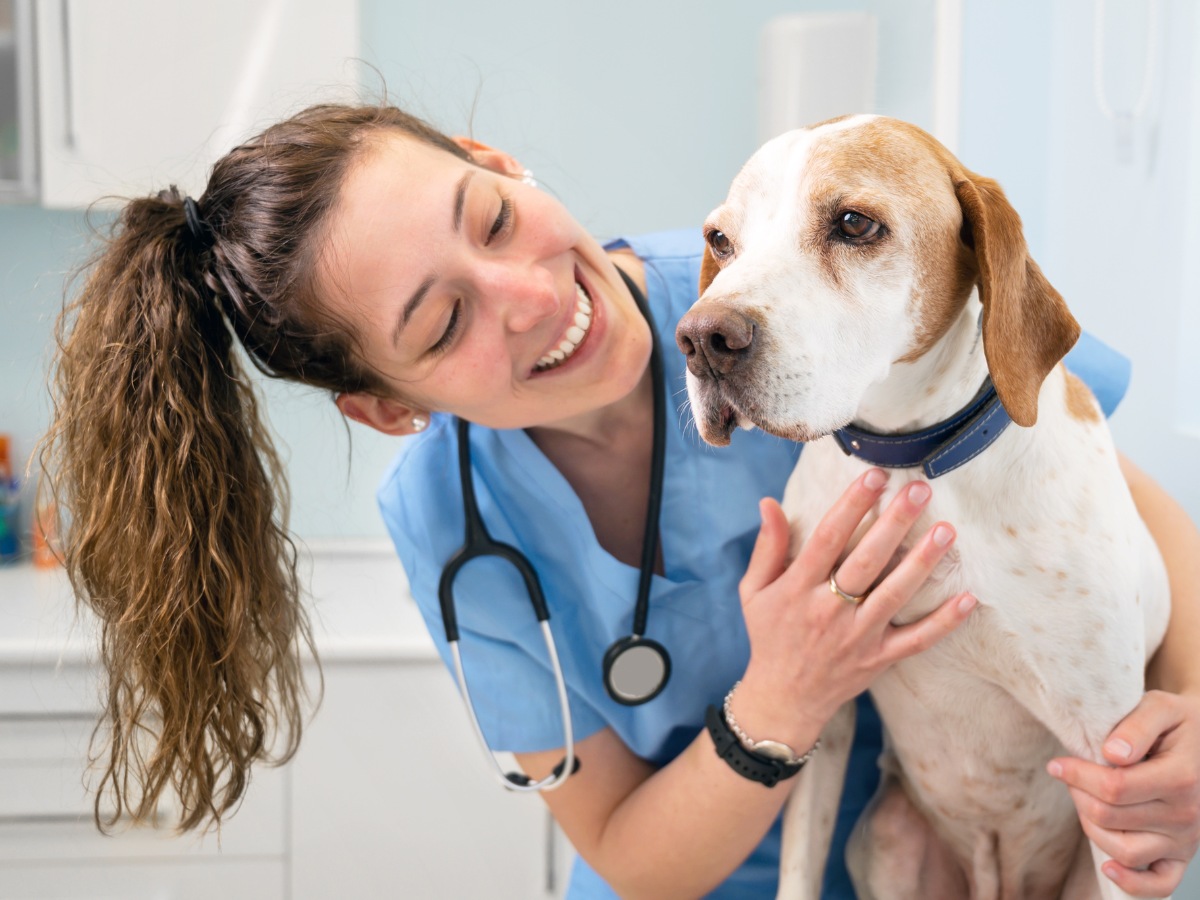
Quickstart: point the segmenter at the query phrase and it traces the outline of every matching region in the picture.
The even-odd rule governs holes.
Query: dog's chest
[[[955,525],[957,541],[925,585],[892,621],[898,624],[913,622],[964,590],[977,595],[981,604],[964,625],[929,650],[896,663],[870,689],[885,724],[895,767],[913,800],[968,866],[981,845],[1003,848],[1007,857],[1053,868],[1074,827],[1069,796],[1043,771],[1046,760],[1058,753],[1091,754],[1086,735],[1105,733],[1136,701],[1148,648],[1158,643],[1143,624],[1166,617],[1137,604],[1157,602],[1136,561],[1144,555],[1143,532],[1112,460],[1108,470],[1076,469],[1035,456],[1015,433],[1007,449],[1004,435],[995,450],[1021,448],[1018,476],[1002,457],[979,460],[932,483],[933,498],[888,566],[888,570],[940,519]],[[783,502],[799,539],[805,538],[842,491],[868,467],[825,440],[808,445]],[[921,472],[893,471],[886,492],[852,539],[852,548],[896,494]]]

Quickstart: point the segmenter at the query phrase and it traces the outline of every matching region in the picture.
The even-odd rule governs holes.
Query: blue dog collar
[[[981,453],[992,444],[1012,421],[1001,403],[989,376],[974,400],[950,418],[920,431],[896,434],[879,434],[851,426],[837,430],[833,435],[844,452],[877,466],[889,468],[907,468],[922,467],[928,479],[932,479],[958,468]]]

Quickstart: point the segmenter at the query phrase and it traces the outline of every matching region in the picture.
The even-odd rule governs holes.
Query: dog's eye
[[[706,239],[714,255],[719,259],[724,259],[733,253],[733,246],[731,240],[722,232],[715,229],[707,233]]]
[[[851,211],[843,214],[838,223],[838,230],[843,237],[855,241],[863,241],[874,237],[880,229],[880,223],[866,216],[856,212]]]

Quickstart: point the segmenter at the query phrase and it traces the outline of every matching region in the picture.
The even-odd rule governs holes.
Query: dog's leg
[[[782,900],[819,900],[825,868],[841,798],[847,765],[855,730],[855,705],[852,701],[843,705],[826,726],[821,735],[821,748],[796,777],[797,781],[788,799],[783,816],[781,865],[778,898]]]
[[[971,896],[970,886],[961,865],[925,817],[913,804],[903,786],[895,763],[887,764],[885,755],[884,772],[879,789],[857,824],[851,837],[847,851],[847,864],[858,900],[927,900],[931,898],[965,898]]]
[[[1121,628],[1108,627],[1103,632],[1096,630],[1088,637],[1096,647],[1094,657],[1107,660],[1103,667],[1064,667],[1061,652],[1035,641],[1032,635],[1025,635],[1021,646],[1009,645],[1008,668],[995,681],[1007,690],[1059,740],[1068,753],[1106,766],[1101,749],[1113,727],[1136,706],[1144,691],[1142,669],[1147,653],[1140,633],[1140,621]],[[1111,858],[1092,843],[1093,868],[1102,900],[1129,900],[1129,896],[1103,875],[1099,868]],[[994,610],[983,611],[998,616],[995,634],[1007,627],[1012,635],[1018,632],[1003,621],[1003,614]],[[1151,634],[1152,647],[1158,644]]]

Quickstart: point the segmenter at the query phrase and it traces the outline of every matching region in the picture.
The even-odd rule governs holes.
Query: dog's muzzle
[[[727,378],[749,362],[754,352],[755,322],[747,316],[724,305],[702,302],[693,307],[679,322],[676,332],[677,345],[686,357],[688,370],[697,378],[719,380]]]

